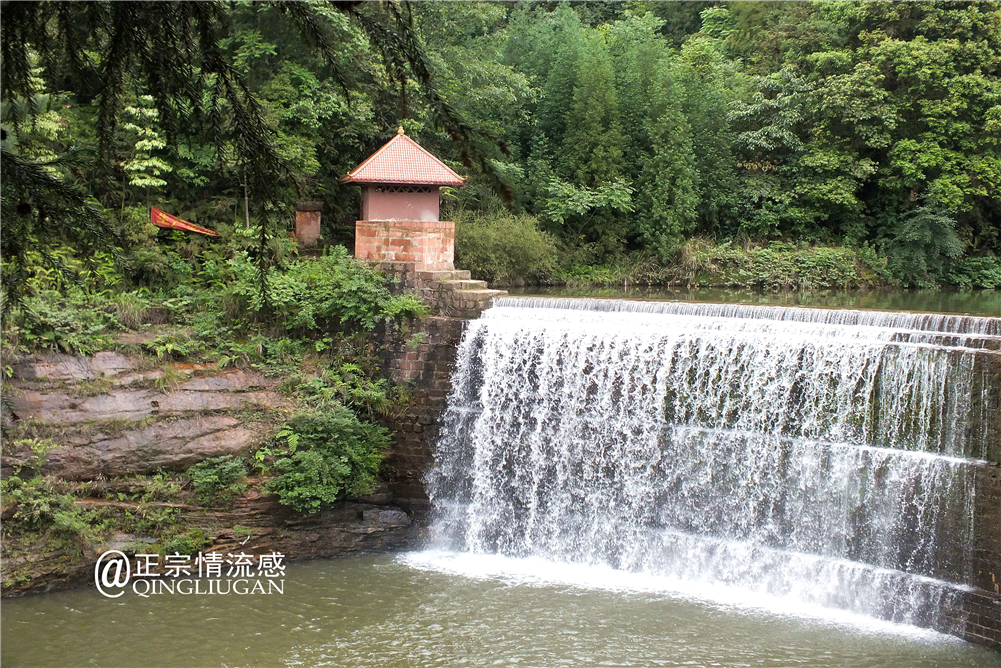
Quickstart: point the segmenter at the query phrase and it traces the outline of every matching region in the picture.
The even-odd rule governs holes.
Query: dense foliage
[[[206,459],[192,466],[187,472],[195,489],[199,501],[206,505],[214,503],[220,495],[238,493],[246,489],[246,466],[243,461],[230,455]]]
[[[321,256],[299,260],[292,241],[282,241],[274,250],[281,263],[271,268],[272,300],[266,305],[260,298],[251,257],[255,230],[222,227],[222,240],[194,240],[172,231],[147,251],[147,268],[156,267],[157,279],[150,286],[130,287],[109,258],[92,269],[65,248],[58,249],[65,259],[63,272],[38,270],[25,284],[30,297],[9,310],[3,321],[2,362],[5,381],[15,357],[25,352],[44,351],[88,354],[111,348],[132,353],[150,367],[158,367],[149,388],[167,392],[184,379],[173,362],[194,362],[206,368],[244,367],[283,379],[278,389],[291,400],[291,408],[246,418],[280,425],[293,412],[280,447],[262,449],[255,463],[277,475],[272,484],[282,502],[304,511],[316,511],[326,502],[369,489],[381,461],[387,432],[371,423],[388,410],[396,397],[382,373],[371,331],[380,326],[427,311],[412,295],[392,296],[384,277],[351,257],[343,247],[331,247]],[[63,534],[83,540],[103,527],[103,519],[78,509],[66,485],[39,475],[44,451],[59,446],[60,430],[50,435],[57,441],[36,438],[44,426],[27,419],[11,423],[4,417],[4,459],[34,453],[3,486],[3,506],[15,508],[11,530]],[[219,507],[247,488],[248,462],[228,456],[205,460],[185,472],[199,503]],[[113,389],[109,380],[76,383],[78,394],[102,394]],[[168,524],[157,534],[172,541],[177,527]],[[122,527],[120,517],[107,526]]]
[[[360,421],[352,412],[342,407],[335,407],[327,410],[302,412],[295,415],[275,435],[276,446],[268,456],[274,457],[273,466],[277,475],[268,482],[267,489],[277,494],[281,503],[301,512],[316,512],[326,504],[340,499],[347,495],[360,496],[370,492],[375,482],[383,452],[390,442],[385,428]]]
[[[485,242],[471,267],[491,279],[556,280],[630,262],[677,263],[681,246],[692,237],[765,243],[776,240],[850,249],[871,248],[885,262],[889,279],[908,285],[994,286],[999,251],[1001,104],[1001,6],[996,2],[832,2],[383,3],[14,3],[5,9],[3,36],[4,282],[8,292],[39,267],[61,268],[51,251],[67,243],[127,262],[129,278],[156,278],[146,253],[153,241],[144,221],[151,203],[209,227],[256,225],[254,262],[265,285],[275,258],[266,241],[287,224],[294,197],[322,198],[326,239],[349,242],[358,205],[357,192],[337,180],[403,125],[421,143],[473,177],[467,187],[445,193],[446,211],[467,222],[517,220],[548,233],[558,249],[558,267],[548,267],[549,244],[535,232],[504,248]],[[534,256],[526,273],[510,275],[508,253]]]
[[[465,212],[456,217],[455,253],[457,266],[475,268],[479,278],[502,284],[510,284],[518,281],[543,282],[550,278],[557,269],[558,250],[555,241],[550,234],[540,230],[535,219],[527,215],[516,216],[504,211],[497,211],[490,215],[471,215]]]
[[[514,157],[506,172],[515,175],[521,206],[565,242],[591,244],[606,261],[631,250],[647,252],[669,263],[679,261],[679,246],[694,235],[728,239],[803,241],[835,247],[871,247],[887,260],[891,279],[921,285],[947,281],[964,256],[995,263],[1001,219],[999,135],[1001,42],[1001,7],[997,3],[869,2],[761,3],[632,3],[605,3],[599,13],[592,5],[518,3],[480,40],[491,40],[512,77],[525,76],[534,95],[525,100],[523,116],[507,130]],[[987,287],[994,284],[987,271],[966,283]]]
[[[278,377],[291,409],[242,417],[282,427],[247,460],[219,457],[187,471],[72,484],[43,474],[42,457],[61,437],[24,422],[4,426],[4,457],[29,455],[1,485],[4,545],[28,553],[70,546],[74,551],[117,532],[155,537],[157,548],[190,553],[202,548],[206,536],[178,525],[175,501],[220,505],[249,485],[265,486],[296,510],[311,512],[372,487],[388,437],[374,422],[406,396],[380,370],[371,334],[378,325],[426,311],[412,296],[392,296],[384,278],[350,257],[359,190],[338,180],[402,127],[470,180],[463,188],[442,190],[443,213],[456,221],[457,263],[494,282],[651,283],[767,288],[854,288],[884,284],[1001,289],[1001,3],[915,1],[681,2],[102,2],[4,2],[0,34],[0,311],[3,317],[0,374],[7,381],[16,355],[34,350],[86,354],[117,347],[161,368],[149,386],[166,393],[183,378],[170,362],[249,368]],[[294,205],[300,199],[323,201],[321,253],[301,258],[289,236]],[[157,229],[149,222],[152,205],[221,233],[217,239]],[[74,388],[83,395],[108,392],[111,384],[100,380]],[[79,499],[97,495],[108,502],[96,511]]]
[[[99,1],[68,3],[39,1],[5,4],[0,36],[3,143],[3,283],[8,297],[20,302],[23,283],[37,264],[26,257],[34,249],[48,268],[61,268],[46,252],[68,242],[86,254],[96,248],[142,252],[146,239],[136,235],[152,204],[216,226],[231,212],[251,228],[250,212],[257,231],[255,259],[262,296],[268,297],[267,269],[275,264],[268,243],[287,234],[293,202],[328,189],[344,194],[335,177],[376,141],[379,128],[396,122],[416,96],[427,124],[448,133],[459,154],[486,174],[492,171],[481,148],[497,147],[467,124],[436,87],[430,62],[413,27],[410,11],[396,3],[322,2],[225,3],[220,1],[133,3]]]

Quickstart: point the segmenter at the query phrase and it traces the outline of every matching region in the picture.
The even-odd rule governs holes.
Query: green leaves
[[[539,229],[538,221],[532,216],[514,216],[504,212],[476,216],[467,214],[456,219],[456,265],[475,268],[474,277],[502,285],[523,282],[535,283],[547,281],[556,271],[558,254],[555,238]]]
[[[243,460],[230,455],[209,458],[191,467],[187,472],[194,486],[200,503],[207,505],[218,503],[221,497],[234,495],[246,490],[246,466]]]
[[[326,505],[349,495],[358,496],[370,492],[385,449],[389,442],[388,432],[384,428],[361,421],[347,409],[338,406],[321,411],[300,413],[292,417],[276,435],[274,450],[286,453],[275,459],[273,467],[277,475],[267,483],[267,490],[277,494],[281,503],[301,512],[316,513]]]
[[[165,197],[214,228],[228,221],[244,226],[244,195],[253,218],[252,284],[260,297],[244,294],[246,266],[217,267],[216,276],[240,276],[234,299],[259,318],[280,312],[284,325],[305,332],[328,318],[367,328],[386,315],[413,312],[403,301],[385,302],[385,314],[371,314],[342,290],[343,314],[315,301],[296,311],[295,302],[310,291],[330,292],[317,277],[284,275],[286,225],[298,192],[324,201],[325,237],[347,242],[358,198],[337,179],[380,145],[399,123],[450,164],[481,169],[464,188],[442,193],[447,212],[468,209],[487,215],[505,201],[515,215],[534,215],[563,243],[587,242],[599,262],[620,262],[625,253],[665,256],[691,235],[877,244],[895,237],[898,215],[926,195],[954,212],[956,233],[971,253],[998,253],[1001,170],[1001,6],[996,2],[958,3],[732,3],[716,8],[693,2],[589,6],[570,3],[74,3],[30,2],[5,6],[3,27],[4,97],[3,282],[17,303],[29,246],[71,243],[86,253],[101,244],[131,244],[141,267],[128,275],[152,285],[172,271],[165,255],[158,258],[143,216],[149,196]],[[70,147],[101,147],[99,162],[65,158]],[[365,293],[368,284],[340,275],[346,286]]]
[[[154,97],[147,95],[143,95],[138,98],[136,106],[127,106],[124,111],[128,118],[126,122],[122,123],[121,128],[128,133],[127,138],[130,144],[134,144],[134,149],[130,150],[131,157],[123,163],[123,169],[129,176],[129,185],[145,188],[157,188],[167,185],[166,181],[159,177],[174,170],[172,166],[153,152],[166,148],[166,143],[154,126],[160,114],[154,105]]]
[[[64,537],[77,539],[86,546],[94,541],[101,527],[98,513],[78,506],[73,495],[68,492],[69,484],[54,477],[34,477],[23,479],[15,475],[0,482],[4,508],[15,508],[10,520],[4,522],[4,534],[12,531],[50,530]]]
[[[941,279],[948,259],[960,257],[964,246],[955,231],[956,221],[953,213],[947,208],[932,200],[926,200],[921,205],[906,213],[895,227],[893,237],[888,246],[891,260],[889,268],[907,285],[925,287],[934,286]]]
[[[635,191],[622,179],[617,179],[613,182],[600,184],[594,188],[579,187],[565,181],[554,178],[547,184],[546,191],[547,196],[543,204],[543,215],[546,220],[558,226],[562,226],[575,217],[580,218],[599,209],[606,209],[626,213],[634,210],[632,196]]]
[[[254,269],[245,255],[226,262],[233,277],[224,291],[246,311],[264,316],[268,309],[275,323],[291,333],[302,334],[339,328],[373,330],[379,323],[402,317],[413,317],[427,312],[426,307],[411,296],[394,297],[388,291],[384,278],[366,264],[354,260],[343,246],[329,248],[320,258],[290,262],[283,270],[272,268],[268,275],[270,301],[266,305],[255,286]]]

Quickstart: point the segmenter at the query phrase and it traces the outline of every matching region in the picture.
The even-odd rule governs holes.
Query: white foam
[[[435,509],[430,544],[441,550],[435,567],[490,575],[525,582],[551,582],[657,592],[822,619],[863,619],[863,626],[947,627],[964,621],[943,619],[939,611],[955,607],[970,576],[975,469],[990,439],[969,408],[985,399],[986,385],[974,383],[977,352],[934,343],[943,331],[991,330],[995,323],[882,314],[694,306],[563,300],[558,308],[535,307],[503,303],[466,328],[427,488]],[[927,336],[921,345],[900,346],[901,327],[911,342]]]
[[[666,597],[708,605],[737,613],[754,613],[793,618],[837,627],[854,633],[901,636],[918,641],[932,643],[953,642],[961,645],[960,639],[928,629],[885,621],[841,610],[806,604],[794,598],[763,595],[745,588],[716,584],[698,583],[668,576],[618,570],[607,566],[557,562],[536,557],[514,558],[496,554],[480,554],[433,550],[404,553],[397,557],[396,562],[418,570],[430,571],[477,580],[499,581],[509,585],[550,588],[568,588],[652,597]]]

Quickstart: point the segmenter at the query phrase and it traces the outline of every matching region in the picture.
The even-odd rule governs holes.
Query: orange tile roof
[[[441,161],[409,137],[403,134],[402,127],[396,136],[344,177],[340,181],[351,183],[375,183],[441,185],[458,186],[464,184],[465,178],[458,175]]]

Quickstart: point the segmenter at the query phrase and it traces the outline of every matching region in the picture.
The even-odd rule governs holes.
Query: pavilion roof
[[[439,185],[461,186],[465,180],[441,161],[405,134],[401,127],[398,134],[344,177],[340,180],[347,183],[373,183]]]

